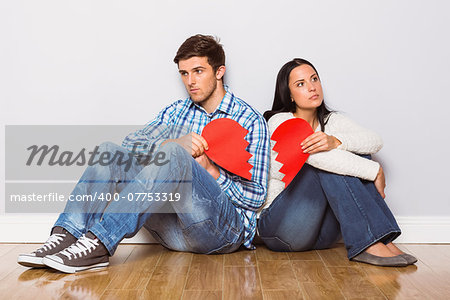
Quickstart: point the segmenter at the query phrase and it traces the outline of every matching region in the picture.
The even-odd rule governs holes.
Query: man
[[[237,250],[242,244],[251,250],[256,228],[256,211],[265,201],[269,159],[269,136],[266,124],[261,115],[231,92],[222,82],[225,71],[225,55],[222,47],[212,36],[196,35],[187,39],[179,48],[174,61],[177,65],[183,82],[190,97],[185,100],[179,100],[163,109],[156,118],[140,130],[127,136],[120,147],[111,143],[103,143],[99,149],[100,153],[108,152],[112,155],[121,151],[144,154],[155,146],[166,154],[167,163],[144,166],[136,164],[127,169],[125,164],[116,163],[105,166],[99,164],[88,167],[71,195],[99,195],[107,193],[114,194],[114,199],[110,201],[95,201],[79,203],[68,202],[64,213],[60,215],[53,228],[51,236],[43,246],[32,253],[19,255],[18,262],[26,266],[48,266],[63,272],[71,273],[91,268],[107,266],[119,243],[124,237],[133,237],[143,225],[164,246],[172,250],[202,253],[227,253]],[[252,156],[248,161],[252,166],[252,180],[247,180],[231,173],[212,162],[204,152],[209,149],[207,142],[200,134],[207,123],[219,118],[231,118],[249,131],[245,138],[249,143],[246,149]],[[163,194],[174,198],[177,194],[181,201],[155,201],[154,196]],[[172,213],[159,213],[167,204],[172,209]],[[143,195],[145,199],[138,199],[137,195]],[[181,134],[187,128],[189,133]]]

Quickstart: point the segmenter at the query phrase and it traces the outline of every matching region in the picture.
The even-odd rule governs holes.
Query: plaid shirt
[[[238,122],[241,126],[249,131],[245,138],[249,143],[246,149],[252,156],[248,161],[253,167],[251,171],[253,180],[249,181],[233,174],[219,167],[220,175],[216,181],[232,202],[240,215],[245,227],[244,246],[250,249],[254,249],[252,243],[256,230],[256,212],[263,204],[266,198],[270,151],[269,134],[267,125],[261,114],[242,100],[234,96],[225,84],[226,94],[214,112],[209,114],[200,106],[189,99],[179,100],[164,108],[155,119],[146,124],[144,128],[128,135],[123,142],[123,146],[130,151],[134,149],[135,153],[146,153],[154,144],[157,148],[165,139],[173,139],[191,132],[200,134],[205,126],[213,120],[220,118],[229,118]],[[136,148],[137,143],[142,143]]]

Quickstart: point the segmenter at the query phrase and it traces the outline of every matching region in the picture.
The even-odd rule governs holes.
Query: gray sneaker
[[[43,259],[43,263],[47,266],[65,273],[74,273],[76,272],[94,268],[105,267],[109,265],[109,255],[105,246],[90,232],[87,233],[70,246],[57,253],[52,255],[48,255]]]
[[[43,263],[43,259],[46,255],[55,254],[69,246],[77,240],[74,236],[62,227],[57,226],[53,228],[51,236],[48,239],[43,246],[31,253],[27,253],[19,254],[17,262],[22,265],[28,267],[35,267],[39,268],[46,267]]]

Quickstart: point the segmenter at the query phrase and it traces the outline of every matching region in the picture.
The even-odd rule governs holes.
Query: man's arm
[[[270,159],[269,152],[270,154],[269,134],[266,122],[261,116],[257,116],[247,128],[249,132],[245,138],[249,143],[247,150],[252,156],[248,161],[253,167],[250,172],[252,173],[252,180],[250,181],[233,174],[219,167],[220,174],[217,180],[222,189],[236,205],[243,207],[247,209],[255,211],[264,204],[267,191],[267,184]]]
[[[147,123],[143,128],[132,133],[125,137],[124,141],[122,142],[122,146],[130,151],[133,151],[137,154],[147,154],[154,144],[156,150],[165,140],[170,138],[173,117],[175,115],[177,102],[176,102],[162,109],[155,119]]]

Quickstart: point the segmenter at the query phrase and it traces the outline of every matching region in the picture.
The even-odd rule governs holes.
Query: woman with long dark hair
[[[286,188],[282,181],[284,174],[280,173],[281,163],[275,160],[278,153],[273,150],[276,141],[271,141],[272,152],[267,201],[260,214],[258,224],[259,235],[267,247],[275,251],[300,251],[329,248],[339,240],[342,236],[347,249],[349,259],[381,266],[404,266],[415,263],[417,259],[411,255],[404,253],[391,242],[402,233],[384,200],[385,176],[380,164],[370,159],[370,155],[380,150],[382,146],[382,141],[379,135],[358,125],[341,113],[330,111],[324,101],[321,83],[318,72],[312,64],[306,60],[297,58],[284,65],[278,73],[274,100],[272,109],[264,113],[272,134],[281,123],[294,118],[302,118],[310,124],[314,132],[301,143],[302,151],[310,154],[305,164]]]

